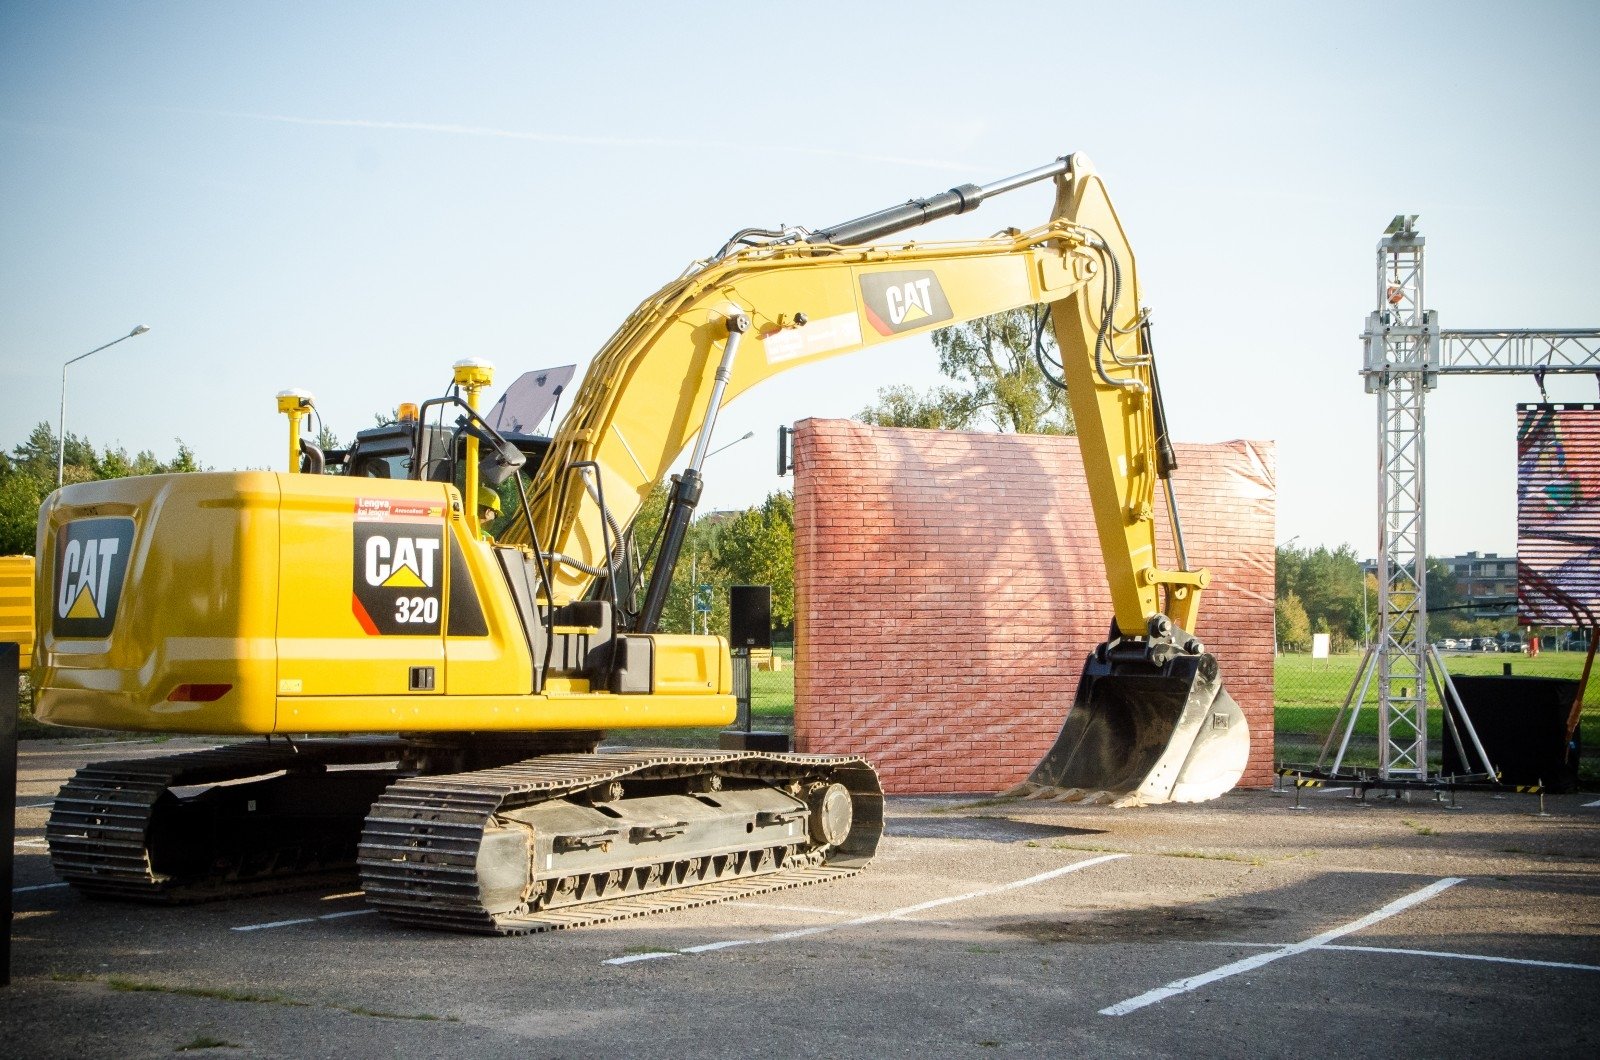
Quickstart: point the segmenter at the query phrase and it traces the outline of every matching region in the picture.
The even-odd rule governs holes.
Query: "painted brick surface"
[[[900,793],[967,793],[999,791],[1023,779],[1053,743],[1074,694],[1083,659],[1106,635],[1112,611],[1075,438],[958,433],[871,427],[849,421],[807,419],[795,433],[796,735],[801,751],[866,754],[877,765],[888,791]],[[1213,572],[1196,632],[1218,658],[1226,687],[1243,708],[1252,732],[1252,754],[1241,787],[1271,784],[1272,743],[1275,466],[1270,442],[1178,445],[1177,491],[1190,561]],[[1174,555],[1164,539],[1162,557]]]

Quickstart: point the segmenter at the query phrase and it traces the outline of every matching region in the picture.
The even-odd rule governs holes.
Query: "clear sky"
[[[15,446],[38,421],[55,423],[62,362],[145,323],[153,329],[69,369],[68,431],[168,458],[179,437],[216,469],[279,465],[284,431],[272,395],[291,385],[312,390],[327,421],[345,440],[395,404],[441,393],[456,358],[490,359],[506,385],[522,370],[588,359],[636,303],[743,226],[824,225],[964,182],[984,183],[1083,150],[1105,175],[1139,258],[1175,434],[1180,440],[1273,439],[1279,458],[1278,539],[1376,551],[1376,403],[1361,389],[1359,331],[1375,300],[1374,245],[1392,214],[1417,213],[1428,241],[1427,300],[1445,327],[1600,327],[1600,6],[1592,3],[860,3],[37,3],[3,0],[0,32],[0,445]],[[1531,380],[1448,380],[1429,397],[1429,552],[1514,549],[1514,403],[1538,397]],[[808,416],[849,417],[892,382],[924,387],[940,378],[925,340],[802,369],[739,400],[720,421],[718,443],[755,434],[710,461],[704,510],[753,504],[782,484],[773,474],[775,428]],[[925,235],[957,238],[1043,222],[1049,196],[1042,190],[1000,198]],[[1595,379],[1552,384],[1557,399],[1600,400]]]

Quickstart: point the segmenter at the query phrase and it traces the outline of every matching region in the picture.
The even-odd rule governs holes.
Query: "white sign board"
[[[1326,633],[1317,633],[1313,635],[1312,655],[1313,659],[1325,659],[1329,657],[1330,649],[1330,635]]]

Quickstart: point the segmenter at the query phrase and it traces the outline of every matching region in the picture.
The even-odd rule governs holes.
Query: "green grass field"
[[[794,684],[793,647],[774,648],[774,655],[782,659],[783,670],[779,672],[752,670],[751,677],[752,715],[759,718],[792,718],[794,709]]]
[[[1307,655],[1279,655],[1275,665],[1275,727],[1287,746],[1303,748],[1320,742],[1328,733],[1359,669],[1361,657],[1358,653],[1313,660]],[[1534,658],[1520,655],[1478,653],[1444,654],[1445,667],[1452,676],[1499,675],[1507,662],[1515,675],[1579,679],[1585,654],[1578,652],[1549,652]],[[752,704],[757,723],[783,728],[793,723],[794,677],[791,649],[779,649],[786,663],[783,671],[776,673],[756,671],[752,675]],[[1358,759],[1362,753],[1356,746],[1377,738],[1378,715],[1370,689],[1367,702],[1358,719],[1352,755]],[[1584,719],[1592,732],[1600,729],[1600,672],[1585,695]],[[1442,714],[1435,708],[1429,712],[1430,739],[1436,748],[1442,746]]]
[[[1275,706],[1276,728],[1279,733],[1323,736],[1329,731],[1357,675],[1362,657],[1358,654],[1344,654],[1316,660],[1307,655],[1280,655],[1275,664]],[[1506,664],[1510,664],[1513,675],[1580,679],[1585,656],[1582,652],[1548,652],[1532,658],[1522,655],[1479,653],[1444,653],[1445,669],[1453,676],[1501,675]],[[1378,725],[1373,686],[1369,688],[1355,731],[1360,736],[1377,737]],[[1583,718],[1593,732],[1600,716],[1600,674],[1596,674],[1586,690]],[[1429,710],[1430,739],[1437,741],[1441,734],[1441,714],[1436,710]]]

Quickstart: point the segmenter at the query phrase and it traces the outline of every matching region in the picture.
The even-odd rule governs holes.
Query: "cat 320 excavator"
[[[399,423],[363,432],[348,452],[322,453],[303,434],[313,403],[298,390],[277,396],[289,423],[289,470],[163,475],[69,485],[46,499],[37,535],[36,711],[46,722],[99,729],[263,737],[195,752],[89,765],[63,786],[46,829],[55,872],[88,896],[182,902],[322,884],[356,868],[367,900],[396,922],[453,930],[514,935],[686,907],[855,873],[872,857],[883,827],[882,793],[872,766],[860,757],[732,750],[598,748],[605,729],[727,725],[735,711],[727,640],[658,631],[673,568],[702,489],[702,468],[721,408],[745,389],[790,368],[1017,307],[1047,305],[1060,357],[1046,368],[1065,388],[1075,416],[1115,610],[1110,638],[1091,653],[1059,739],[1021,790],[1035,796],[1149,802],[1211,799],[1237,782],[1249,748],[1242,714],[1222,687],[1214,659],[1191,634],[1208,572],[1189,568],[1177,533],[1175,566],[1157,563],[1156,492],[1174,468],[1132,254],[1100,179],[1081,154],[986,186],[965,185],[824,229],[746,229],[639,306],[599,352],[551,438],[500,430],[479,411],[491,368],[462,360],[446,395],[401,410]],[[1056,183],[1055,210],[1045,226],[966,242],[916,243],[888,237],[1044,179]],[[635,542],[631,528],[642,501],[687,449],[654,543]],[[517,501],[495,541],[480,532],[479,489],[500,486]]]

